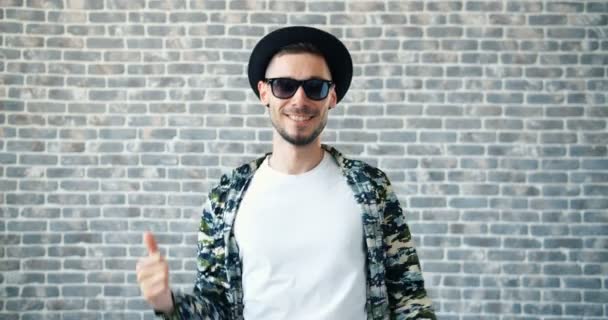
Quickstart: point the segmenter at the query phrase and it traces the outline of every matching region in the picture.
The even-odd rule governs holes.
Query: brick
[[[555,238],[553,239],[545,239],[543,245],[544,247],[549,249],[558,248],[581,248],[582,246],[582,241],[581,239],[569,238]]]
[[[583,305],[566,305],[565,310],[565,314],[569,315],[578,316],[582,315],[586,316],[597,317],[601,317],[603,314],[603,310],[600,306],[590,305],[591,306]]]
[[[20,34],[18,33],[23,33],[23,28],[22,24],[9,22],[3,22],[1,23],[0,24],[0,31],[1,29],[3,33],[15,33]]]
[[[583,261],[587,263],[592,263],[596,262],[605,261],[606,257],[608,256],[605,252],[601,251],[597,251],[599,252],[589,252],[575,253],[571,253],[571,259],[569,260],[576,261]]]
[[[44,248],[38,247],[10,247],[6,249],[6,256],[9,258],[19,258],[23,259],[24,258],[44,256],[45,251]]]
[[[504,33],[502,28],[496,28],[492,27],[488,28],[476,27],[469,27],[465,29],[465,33],[466,37],[473,38],[502,38],[502,37]],[[451,16],[452,19],[455,16]],[[475,40],[476,45],[477,47],[477,43]]]
[[[97,286],[71,285],[66,285],[61,288],[61,292],[62,296],[69,297],[95,297],[101,293],[101,287]]]
[[[556,199],[535,199],[530,202],[530,207],[534,209],[565,209],[569,206],[566,200]]]
[[[0,80],[6,85],[23,85],[25,77],[21,75],[8,75],[4,74],[6,75],[0,75]]]
[[[604,130],[606,127],[606,121],[604,120],[567,120],[567,125],[568,129],[573,130]]]
[[[39,48],[44,46],[44,38],[39,36],[7,36],[5,43],[11,47],[32,48]]]
[[[46,172],[47,172],[47,177],[52,178],[73,177],[83,177],[83,170],[79,169],[57,168],[48,168]]]
[[[449,93],[447,97],[447,101],[450,103],[470,103],[470,104],[483,102],[483,95],[478,93],[468,92],[464,92],[462,93]]]
[[[28,21],[45,21],[45,12],[40,10],[16,9],[10,9],[5,9],[6,13],[6,18],[13,19]],[[24,1],[12,1],[16,3],[6,5],[11,6],[21,7]],[[3,4],[7,2],[5,0]]]
[[[41,194],[30,194],[26,193],[12,194],[8,193],[10,194],[6,194],[6,204],[31,205],[39,205],[44,203],[44,196]]]
[[[486,200],[482,198],[452,198],[449,202],[449,206],[455,208],[483,208],[487,207],[487,200]]]
[[[580,275],[582,274],[582,270],[581,266],[575,265],[552,264],[548,264],[543,266],[543,273],[547,274],[556,275]]]
[[[105,30],[104,26],[82,25],[74,25],[72,26],[68,26],[66,32],[68,34],[80,36],[102,36],[105,34]]]
[[[23,312],[35,310],[42,310],[44,306],[43,302],[41,301],[34,301],[27,299],[21,299],[17,300],[8,300],[5,307],[7,311],[18,311]]]
[[[8,63],[7,66],[7,71],[11,72],[20,73],[24,73],[28,74],[33,73],[44,73],[46,69],[45,68],[44,64],[40,63],[23,63],[19,62],[17,63]]]
[[[606,234],[607,228],[606,226],[591,226],[582,225],[578,226],[573,226],[571,231],[572,235],[579,236],[591,235],[601,237],[601,236]]]
[[[424,50],[430,50],[437,49],[439,46],[439,41],[433,40],[407,40],[403,42],[402,46],[401,46],[403,50],[413,50],[417,51]],[[413,32],[417,34],[417,31],[411,31],[409,32]]]
[[[123,274],[119,274],[107,272],[92,272],[87,275],[87,281],[90,283],[120,283],[124,282],[124,276]]]
[[[463,297],[467,299],[484,300],[497,300],[500,295],[500,291],[499,290],[491,289],[465,289],[463,293]]]
[[[484,54],[476,53],[463,53],[462,55],[461,62],[465,64],[478,64],[497,63],[498,59],[498,55],[491,53],[482,53]]]
[[[525,253],[520,250],[490,250],[488,253],[488,260],[493,261],[523,261],[525,258]]]
[[[317,12],[321,12],[325,13],[330,12],[340,12],[345,11],[345,3],[330,1],[320,1],[316,2],[306,3],[307,7],[309,11]]]
[[[86,13],[80,12],[73,12],[53,11],[49,11],[47,20],[50,22],[74,23],[86,23]]]
[[[449,79],[443,80],[430,79],[425,81],[425,87],[429,89],[439,89],[454,90],[462,88],[462,81],[460,80]],[[428,114],[435,115],[447,115],[445,116],[454,115],[462,115],[462,108],[454,106],[443,106],[440,105],[436,106],[428,106],[426,110]]]
[[[96,38],[88,38],[86,43],[86,47],[88,48],[99,49],[111,49],[124,48],[124,41],[121,39]]]
[[[425,270],[429,272],[451,273],[459,272],[460,271],[460,267],[458,264],[450,263],[432,262],[428,262],[430,263],[425,264]]]
[[[601,282],[599,278],[593,279],[594,278],[588,279],[575,278],[565,277],[564,279],[564,283],[566,288],[575,288],[596,289],[600,289],[601,287]],[[580,301],[580,296],[579,299]]]
[[[60,310],[64,312],[68,312],[71,310],[83,309],[85,307],[84,300],[76,298],[74,299],[49,299],[46,307],[50,310]],[[55,318],[50,318],[53,319]]]
[[[477,251],[466,249],[455,249],[450,251],[448,254],[448,259],[451,260],[457,260],[476,261],[480,261],[484,259],[485,258],[481,253],[480,255]]]
[[[449,77],[481,77],[482,73],[482,68],[480,67],[447,67],[446,70],[446,75]]]
[[[528,259],[531,261],[544,261],[548,262],[561,261],[566,261],[567,258],[565,254],[559,251],[538,251],[534,252],[530,252],[528,255]],[[550,268],[558,268],[559,265],[547,265],[550,266],[554,266]],[[545,273],[549,274],[550,272],[545,271]]]
[[[327,18],[325,15],[315,14],[305,14],[299,13],[292,15],[288,15],[288,20],[290,24],[301,25],[323,25],[327,24]]]
[[[38,152],[45,151],[45,144],[39,141],[8,141],[6,146],[6,150],[15,152],[24,151]]]
[[[411,15],[410,19],[410,23],[411,23],[415,25],[439,25],[446,24],[447,19],[445,15],[433,14],[424,14],[420,13],[415,15]]]
[[[525,239],[511,238],[507,238],[504,240],[505,248],[517,248],[530,249],[534,248],[537,249],[541,247],[541,241],[540,241],[536,239]]]
[[[502,11],[503,9],[503,5],[501,2],[497,1],[481,2],[483,1],[470,1],[472,2],[467,2],[465,8],[466,11]]]
[[[81,64],[73,63],[57,63],[49,65],[49,73],[58,74],[76,74],[78,75],[85,74],[85,65]],[[55,99],[73,100],[77,97],[84,100],[84,91],[80,90],[73,89],[72,91],[64,91],[56,89],[54,90],[50,90],[49,95],[55,97]]]
[[[55,35],[59,35],[64,33],[64,26],[52,24],[27,24],[25,32],[29,34]]]
[[[405,11],[410,12],[423,11],[424,9],[424,3],[421,1],[411,1],[407,2],[397,1],[388,1],[388,6],[389,4],[388,10],[393,11]]]
[[[600,303],[606,299],[606,294],[605,292],[597,291],[585,291],[583,300],[588,303],[590,302],[595,303]]]
[[[578,187],[572,187],[550,186],[544,186],[543,189],[543,195],[548,196],[577,196],[581,194],[580,188]]]
[[[77,194],[58,194],[56,195],[49,195],[47,198],[47,203],[51,204],[74,205],[81,205],[86,203],[86,197],[85,195]]]
[[[136,261],[132,259],[106,259],[105,264],[106,269],[113,270],[134,270]]]
[[[399,41],[395,40],[364,40],[363,42],[363,46],[365,50],[395,50],[399,49]]]
[[[561,305],[557,304],[526,304],[523,309],[525,313],[530,314],[553,315],[559,316],[563,313]],[[549,300],[552,301],[554,300]]]
[[[603,146],[571,146],[569,149],[569,155],[576,157],[600,157],[604,156],[608,153],[608,149]],[[574,167],[578,168],[578,165],[573,165],[575,164],[570,163],[569,169],[572,169]]]
[[[449,37],[461,37],[463,34],[463,28],[459,27],[452,27],[454,26],[446,27],[442,26],[440,27],[430,27],[426,29],[426,35],[430,37],[438,37],[442,38]]]
[[[541,269],[539,265],[535,264],[523,263],[505,263],[502,268],[505,274],[527,274],[525,275],[534,274],[539,274]],[[509,290],[505,296],[511,298],[509,299],[521,300],[520,296],[526,296],[526,300],[540,300],[540,294],[538,291],[534,291],[526,290],[524,294],[518,290]]]
[[[559,25],[566,24],[567,22],[567,16],[563,15],[542,14],[544,15],[530,15],[528,19],[530,25]]]
[[[33,191],[45,191],[49,192],[52,191],[56,191],[58,186],[57,182],[51,181],[21,181],[19,185],[20,190]]]
[[[480,285],[480,280],[478,277],[472,276],[446,276],[444,279],[444,285],[449,286],[463,286],[463,285],[475,287]]]
[[[48,253],[49,257],[71,257],[78,256],[82,257],[86,256],[86,249],[82,247],[62,246],[60,247],[56,247],[50,248],[48,249]],[[84,278],[83,275],[82,278]]]

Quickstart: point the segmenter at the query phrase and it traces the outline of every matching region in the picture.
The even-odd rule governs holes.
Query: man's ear
[[[332,109],[336,107],[337,101],[337,95],[335,91],[335,85],[331,90],[329,96],[330,100],[329,109]]]
[[[257,85],[258,91],[260,95],[260,99],[263,105],[267,106],[269,104],[268,87],[264,81],[260,80]]]

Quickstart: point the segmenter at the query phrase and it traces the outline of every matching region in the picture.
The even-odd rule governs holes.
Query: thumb
[[[144,235],[144,243],[148,249],[149,255],[152,255],[158,252],[158,246],[156,241],[152,233],[150,232],[145,232]]]

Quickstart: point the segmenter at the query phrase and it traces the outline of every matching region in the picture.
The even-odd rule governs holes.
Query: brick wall
[[[196,223],[208,190],[223,172],[270,149],[271,130],[265,112],[249,88],[245,73],[248,54],[259,38],[272,29],[289,24],[315,25],[338,35],[352,51],[356,73],[348,97],[333,111],[323,140],[353,157],[366,160],[388,172],[405,208],[418,246],[428,289],[442,319],[604,319],[608,317],[608,139],[607,126],[608,2],[604,1],[289,1],[0,0],[0,127],[0,213],[0,319],[144,319],[153,316],[140,294],[134,276],[135,261],[143,254],[142,231],[154,230],[170,262],[174,286],[190,291],[193,280]]]

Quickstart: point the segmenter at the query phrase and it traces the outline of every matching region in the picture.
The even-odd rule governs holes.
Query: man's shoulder
[[[385,177],[386,175],[383,170],[367,162],[362,160],[358,160],[354,159],[355,160],[349,160],[353,162],[352,168],[359,171],[363,172],[371,176],[371,177],[378,178]]]
[[[380,182],[384,184],[388,182],[387,175],[379,168],[365,161],[357,159],[353,159],[345,156],[333,146],[323,145],[323,148],[330,153],[344,172],[348,175],[352,175],[360,181],[363,180],[372,180]]]
[[[219,182],[214,189],[223,190],[227,190],[231,188],[238,188],[241,184],[246,182],[255,172],[259,167],[263,161],[266,155],[247,162],[221,175]]]

